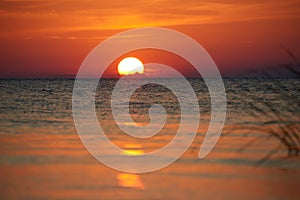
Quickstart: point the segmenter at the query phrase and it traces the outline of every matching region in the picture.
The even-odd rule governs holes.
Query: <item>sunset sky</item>
[[[75,0],[70,1],[36,0],[0,0],[0,7],[0,41],[1,45],[0,60],[0,78],[33,78],[74,77],[82,61],[95,46],[108,37],[121,31],[141,27],[156,26],[170,28],[184,33],[198,41],[210,54],[224,76],[236,76],[250,69],[283,64],[293,62],[280,46],[285,46],[300,58],[300,0],[230,0],[226,1],[218,0],[151,0],[141,0],[137,1],[125,0],[87,0],[83,1]],[[164,55],[159,61],[169,63],[170,55]],[[151,61],[150,57],[146,55],[139,58],[143,61]]]

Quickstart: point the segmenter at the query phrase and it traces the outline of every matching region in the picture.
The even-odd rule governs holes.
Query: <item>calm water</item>
[[[273,199],[299,199],[298,188],[300,184],[300,159],[296,156],[288,156],[288,147],[299,147],[300,79],[224,79],[227,96],[227,117],[223,133],[216,146],[206,159],[198,160],[197,155],[210,119],[210,98],[206,85],[199,78],[189,80],[197,96],[200,107],[201,118],[197,136],[188,151],[174,164],[157,172],[140,175],[122,173],[103,166],[89,154],[81,143],[76,131],[72,116],[72,92],[74,80],[61,79],[57,80],[0,80],[0,175],[0,196],[4,199],[156,199],[225,199],[229,197],[238,199],[242,198]],[[98,119],[108,137],[116,144],[132,153],[147,152],[160,148],[172,140],[180,122],[180,107],[176,98],[172,92],[164,87],[153,84],[146,85],[136,90],[130,101],[130,113],[137,124],[142,125],[149,123],[148,109],[154,102],[163,105],[168,115],[165,126],[159,134],[149,139],[136,139],[123,134],[113,121],[110,106],[111,92],[117,80],[108,79],[100,81],[96,97],[96,107]],[[166,83],[180,86],[180,79],[164,79]]]

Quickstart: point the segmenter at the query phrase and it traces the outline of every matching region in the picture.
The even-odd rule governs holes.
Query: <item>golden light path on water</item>
[[[145,189],[144,183],[142,181],[139,175],[128,173],[118,173],[117,177],[119,186],[127,188],[132,188],[141,189],[141,190]],[[125,144],[123,150],[119,154],[131,156],[143,155],[144,153],[143,149],[142,151],[142,146],[137,144]]]

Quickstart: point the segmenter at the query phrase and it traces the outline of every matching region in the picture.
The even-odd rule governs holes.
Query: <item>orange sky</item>
[[[292,62],[286,53],[281,49],[280,44],[288,47],[296,56],[300,57],[300,26],[299,22],[300,16],[300,0],[230,0],[226,1],[218,0],[168,0],[142,0],[138,1],[124,0],[87,0],[83,1],[75,0],[71,1],[35,0],[28,1],[24,0],[1,0],[0,5],[0,41],[1,45],[0,58],[0,78],[67,77],[74,76],[84,58],[97,44],[113,34],[132,28],[151,26],[161,26],[174,29],[182,32],[193,38],[203,45],[215,61],[223,75],[234,75],[254,67],[272,66]]]

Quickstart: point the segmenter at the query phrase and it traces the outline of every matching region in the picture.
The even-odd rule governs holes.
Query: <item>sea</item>
[[[91,153],[82,140],[73,118],[72,99],[74,79],[0,79],[0,199],[7,199],[299,199],[300,169],[300,78],[223,78],[226,95],[226,116],[224,126],[220,136],[211,152],[202,159],[198,155],[212,117],[212,104],[210,93],[203,79],[187,79],[193,90],[199,106],[199,124],[192,142],[177,160],[170,164],[154,171],[145,173],[132,173],[113,168],[101,162]],[[182,122],[182,111],[179,99],[170,88],[176,88],[180,91],[186,91],[181,79],[167,78],[158,80],[172,87],[156,84],[157,80],[134,89],[129,100],[120,94],[116,102],[122,105],[128,104],[128,112],[133,120],[127,123],[123,121],[122,126],[131,126],[143,127],[151,123],[150,109],[153,104],[160,105],[164,112],[155,112],[155,119],[166,118],[162,128],[156,135],[146,138],[139,138],[131,136],[119,127],[112,112],[112,95],[118,79],[100,79],[94,97],[94,106],[98,123],[110,142],[124,150],[119,154],[130,156],[140,155],[159,150],[173,141]],[[100,153],[112,156],[105,146],[99,146]],[[129,90],[132,85],[130,81],[124,87]],[[122,166],[122,162],[116,162],[118,166]],[[161,159],[169,160],[167,155]],[[187,98],[187,104],[193,103]],[[189,123],[195,123],[192,119]]]

